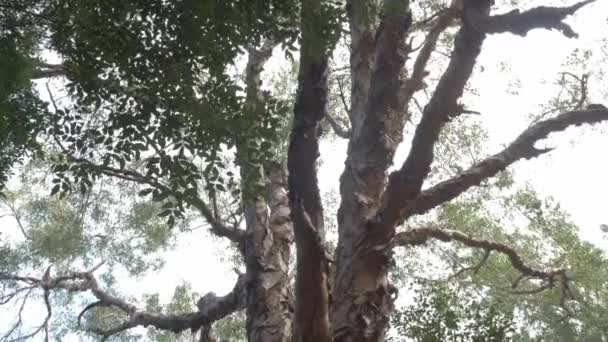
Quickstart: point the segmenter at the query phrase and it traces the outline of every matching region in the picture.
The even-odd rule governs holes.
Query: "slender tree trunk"
[[[244,252],[248,283],[247,302],[247,336],[249,342],[286,342],[291,340],[291,330],[293,311],[293,297],[289,275],[290,256],[293,239],[293,229],[291,223],[286,188],[286,174],[283,166],[279,164],[266,164],[264,178],[259,179],[260,174],[252,175],[259,170],[251,170],[247,161],[249,157],[246,142],[237,147],[241,168],[241,176],[245,193],[243,201],[247,233]],[[258,49],[250,49],[246,72],[247,92],[246,109],[251,116],[263,115],[265,98],[261,88],[261,75],[264,65],[271,55],[275,42],[268,40]],[[264,189],[262,194],[251,196],[249,190],[257,186],[250,183],[254,179]]]
[[[329,266],[325,249],[324,234],[323,209],[319,191],[316,167],[316,162],[319,155],[319,124],[326,114],[327,96],[327,78],[328,54],[335,43],[330,36],[328,18],[328,3],[321,0],[304,0],[301,6],[301,30],[302,34],[298,80],[298,91],[294,111],[294,118],[288,155],[289,183],[289,195],[297,250],[296,305],[293,342],[328,342],[332,340],[329,316]]]
[[[247,334],[249,342],[286,342],[291,340],[291,329],[293,310],[292,304],[293,298],[288,270],[290,262],[291,245],[294,241],[287,195],[285,188],[286,179],[285,170],[279,165],[268,167],[268,179],[267,192],[265,196],[259,196],[244,209],[248,235],[245,248],[245,257],[249,282],[247,304]]]

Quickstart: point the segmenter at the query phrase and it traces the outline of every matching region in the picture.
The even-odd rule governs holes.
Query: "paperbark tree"
[[[432,241],[455,242],[489,253],[504,255],[523,278],[539,281],[538,291],[558,288],[563,302],[572,299],[572,281],[566,269],[535,269],[512,246],[440,227],[420,227],[399,231],[402,224],[451,200],[522,159],[535,158],[551,150],[534,147],[537,142],[569,127],[608,121],[608,109],[598,104],[578,107],[532,125],[503,150],[434,185],[423,187],[429,175],[441,129],[451,120],[469,112],[460,102],[487,35],[510,33],[523,36],[532,29],[556,29],[570,39],[577,34],[563,21],[593,0],[582,1],[566,7],[542,7],[493,15],[491,0],[462,0],[442,9],[426,20],[414,17],[413,2],[402,0],[367,1],[348,0],[344,8],[334,1],[181,1],[170,4],[163,1],[77,1],[15,2],[4,5],[12,14],[9,19],[29,18],[52,35],[48,45],[65,59],[61,66],[33,60],[26,76],[32,79],[60,76],[68,79],[73,105],[57,103],[51,93],[50,126],[43,132],[32,126],[26,134],[49,138],[47,149],[56,155],[52,195],[77,189],[89,193],[100,178],[111,178],[139,185],[140,195],[160,204],[159,214],[172,226],[191,211],[206,221],[212,233],[233,243],[246,267],[230,293],[221,297],[209,293],[197,301],[197,311],[181,314],[149,313],[103,287],[95,274],[102,262],[86,270],[56,273],[49,267],[43,276],[27,276],[8,266],[0,269],[0,279],[9,286],[1,301],[10,302],[22,293],[41,292],[47,314],[41,326],[28,333],[20,333],[21,322],[6,335],[17,334],[21,339],[44,333],[47,337],[53,311],[51,297],[54,292],[89,293],[96,298],[78,313],[78,323],[97,310],[112,309],[120,322],[111,326],[87,326],[89,331],[106,339],[140,326],[172,331],[200,331],[201,340],[209,340],[211,324],[235,311],[246,309],[248,341],[384,341],[397,290],[388,280],[393,251],[397,247],[411,248]],[[338,239],[335,251],[328,251],[317,174],[321,121],[327,117],[328,85],[327,76],[330,59],[344,33],[343,25],[348,27],[350,84],[349,129],[336,129],[336,133],[349,140],[345,167],[340,180],[341,201],[338,216]],[[262,73],[277,44],[293,51],[295,39],[299,40],[298,88],[295,97],[288,151],[278,149],[287,106],[262,87]],[[444,30],[456,26],[457,30],[447,66],[423,109],[404,163],[390,172],[397,148],[401,144],[415,93],[424,89],[430,59]],[[228,71],[245,49],[247,54],[244,82]],[[291,242],[295,240],[297,260],[295,288],[292,293],[289,275]],[[423,45],[415,49],[411,37],[418,32],[426,33]],[[222,207],[222,196],[234,204]],[[288,182],[285,188],[285,162],[287,158]],[[340,128],[336,121],[328,117],[331,127]]]

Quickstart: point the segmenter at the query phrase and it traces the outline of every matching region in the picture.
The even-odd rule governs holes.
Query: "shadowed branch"
[[[509,32],[517,35],[524,36],[532,29],[545,29],[549,30],[554,29],[559,31],[569,38],[574,38],[578,36],[570,26],[563,21],[567,17],[573,14],[581,8],[595,1],[596,0],[585,0],[568,7],[551,7],[541,6],[522,12],[517,9],[505,14],[492,16],[485,18],[479,18],[473,13],[469,12],[465,12],[466,17],[476,28],[482,32],[490,34]]]
[[[189,313],[169,315],[159,314],[152,314],[140,311],[133,305],[101,288],[93,273],[103,264],[100,264],[89,270],[84,272],[75,272],[53,277],[48,274],[40,278],[28,276],[22,276],[4,273],[0,273],[0,281],[11,283],[19,288],[15,292],[20,292],[28,288],[28,293],[35,289],[43,289],[45,302],[48,314],[43,324],[29,334],[18,339],[30,338],[44,330],[46,332],[51,315],[51,309],[49,299],[49,293],[56,291],[81,292],[89,292],[95,296],[96,301],[86,306],[78,316],[78,326],[80,326],[82,318],[86,312],[98,307],[111,307],[117,309],[126,315],[126,320],[120,325],[107,329],[103,329],[96,327],[86,329],[99,335],[105,340],[114,335],[129,329],[140,326],[145,327],[154,327],[161,330],[168,330],[176,333],[186,330],[195,331],[245,307],[246,276],[241,273],[232,291],[227,295],[220,297],[210,293],[201,298],[197,303],[198,311]]]
[[[508,258],[512,266],[521,274],[516,281],[511,284],[512,294],[534,294],[560,286],[562,294],[560,301],[561,307],[569,314],[570,312],[566,305],[566,300],[574,299],[571,287],[571,279],[567,274],[566,269],[554,269],[544,270],[536,268],[527,264],[515,249],[505,244],[482,239],[478,239],[463,233],[453,230],[434,228],[436,227],[421,227],[396,234],[392,241],[392,247],[416,246],[425,244],[431,240],[438,240],[444,242],[458,242],[468,247],[482,249],[486,252],[480,262],[473,267],[461,270],[456,275],[460,274],[466,270],[472,270],[476,272],[482,267],[487,260],[491,252],[497,253],[503,255]],[[539,286],[531,289],[518,289],[522,279],[536,279],[542,281]]]

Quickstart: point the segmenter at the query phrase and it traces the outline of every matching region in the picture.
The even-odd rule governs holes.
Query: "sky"
[[[471,109],[481,112],[481,121],[489,133],[489,150],[497,152],[516,137],[529,124],[528,115],[540,112],[540,106],[555,94],[555,87],[551,86],[557,78],[559,72],[569,70],[562,65],[574,48],[597,50],[598,40],[608,37],[608,1],[600,0],[577,12],[576,17],[567,20],[580,35],[580,39],[568,39],[556,31],[534,30],[524,38],[508,34],[491,36],[486,40],[478,65],[485,66],[484,71],[475,75],[475,85],[480,95],[470,103]],[[608,241],[599,228],[600,223],[608,223],[608,202],[605,197],[608,192],[608,126],[604,125],[593,128],[577,128],[552,136],[543,144],[557,148],[552,153],[530,161],[521,161],[511,167],[519,182],[528,182],[542,194],[556,199],[580,227],[581,236],[608,251]],[[165,253],[166,264],[163,270],[139,279],[120,277],[120,288],[123,294],[138,295],[144,292],[159,291],[161,302],[168,302],[175,286],[184,281],[191,282],[192,288],[201,293],[213,291],[220,296],[232,289],[236,276],[217,250],[217,242],[201,230],[180,236],[176,249]],[[343,169],[347,142],[340,139],[332,139],[321,142],[321,164],[319,170],[320,187],[325,193],[338,191],[338,179]],[[608,105],[608,97],[601,98],[605,89],[590,89],[595,101]],[[407,142],[397,152],[395,163],[399,166],[407,154]],[[495,66],[504,61],[510,66],[509,72],[497,73]],[[281,58],[275,56],[270,62],[269,69],[278,68]],[[553,4],[570,4],[576,1],[554,1]],[[519,85],[516,94],[513,88],[515,84]],[[335,206],[325,210],[335,211]],[[192,267],[200,268],[193,273]],[[552,2],[542,1],[548,5]]]

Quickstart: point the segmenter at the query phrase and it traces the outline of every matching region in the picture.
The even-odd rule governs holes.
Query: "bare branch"
[[[348,104],[346,100],[345,94],[343,88],[342,82],[340,79],[340,77],[337,77],[336,80],[337,81],[340,94],[339,95],[345,111],[350,115],[351,109]]]
[[[21,217],[21,213],[17,207],[15,202],[13,200],[9,201],[7,198],[6,200],[2,200],[10,210],[11,214],[15,220],[20,231],[23,236],[26,240],[30,240],[30,237],[25,226],[22,221]]]
[[[428,73],[426,67],[432,53],[435,49],[438,39],[441,34],[454,20],[458,14],[457,10],[450,9],[446,9],[436,14],[439,16],[436,21],[429,31],[422,46],[414,64],[412,74],[406,82],[405,93],[405,101],[409,102],[415,92],[424,87],[424,78]]]
[[[51,90],[49,84],[48,80],[45,84],[46,89],[48,94],[51,101],[51,103],[56,113],[57,112],[59,111],[57,103]]]
[[[0,298],[0,305],[3,305],[8,303],[12,300],[19,294],[22,292],[31,290],[32,289],[36,287],[34,286],[27,286],[18,289],[14,291],[7,294],[3,294]]]
[[[337,136],[342,137],[340,138],[348,139],[352,136],[352,132],[347,127],[346,129],[341,126],[331,115],[327,114],[325,117],[327,121],[330,125]]]
[[[471,75],[475,61],[480,52],[481,46],[486,33],[496,33],[501,31],[495,31],[483,26],[487,23],[502,23],[507,21],[500,16],[489,17],[489,1],[482,5],[474,5],[470,1],[464,9],[464,23],[456,37],[453,54],[447,69],[441,78],[430,101],[424,109],[422,119],[415,132],[410,152],[401,169],[391,174],[383,202],[383,208],[377,216],[382,227],[394,227],[398,221],[412,214],[404,213],[403,203],[410,201],[415,197],[419,197],[414,205],[407,205],[410,209],[419,205],[431,194],[427,191],[423,195],[418,195],[424,181],[428,175],[433,158],[434,148],[442,128],[452,117],[460,115],[464,112],[457,102],[462,94],[465,85]],[[507,14],[505,18],[520,18],[510,20],[526,27],[528,20],[534,19],[540,22],[531,21],[538,27],[558,27],[556,23],[560,23],[564,18],[593,0],[581,2],[566,8],[557,8],[541,7],[519,14]],[[530,158],[547,151],[538,151],[533,146],[527,148],[528,154],[520,157]],[[477,163],[471,170],[475,173],[478,169]],[[477,185],[488,176],[478,179]],[[415,208],[412,212],[419,213],[420,209]],[[423,206],[425,211],[433,207]],[[500,170],[496,170],[492,175],[496,174]],[[530,155],[530,151],[535,151]]]
[[[525,263],[520,255],[511,247],[505,244],[481,239],[477,239],[463,233],[453,230],[447,230],[430,227],[422,227],[399,233],[395,235],[392,241],[392,246],[413,246],[422,245],[433,239],[445,242],[459,242],[469,247],[482,249],[486,251],[481,263],[477,267],[481,267],[488,257],[490,252],[495,252],[503,255],[507,257],[514,268],[521,273],[523,277],[542,280],[545,284],[537,289],[531,290],[521,290],[520,294],[531,293],[536,293],[553,287],[559,285],[571,295],[571,291],[569,286],[570,278],[566,273],[566,269],[541,270],[533,267]],[[516,288],[519,284],[518,280],[514,285]]]
[[[22,319],[22,314],[25,307],[27,301],[34,289],[33,287],[27,287],[27,293],[25,294],[21,300],[21,304],[18,311],[17,316],[17,320],[12,326],[4,335],[0,340],[0,341],[5,342],[3,341],[8,341],[8,339],[13,333],[14,332],[21,328],[23,320]],[[18,341],[22,339],[20,338],[16,339],[9,340],[12,342],[13,341]]]
[[[588,94],[588,82],[589,74],[584,74],[580,76],[580,77],[570,72],[561,72],[562,76],[562,80],[566,76],[570,77],[577,81],[580,88],[580,94],[577,100],[576,98],[577,96],[572,91],[568,89],[568,90],[572,96],[572,100],[576,100],[576,105],[575,105],[574,109],[582,109],[585,102],[586,102]]]
[[[76,272],[58,276],[45,278],[26,277],[4,273],[0,273],[0,281],[9,281],[28,284],[29,292],[38,287],[43,290],[48,314],[43,324],[30,334],[21,337],[17,340],[30,338],[42,331],[46,331],[51,314],[51,306],[48,298],[51,291],[90,292],[96,297],[97,301],[86,306],[78,316],[78,326],[80,326],[83,315],[90,310],[96,307],[113,307],[119,310],[127,316],[126,320],[118,326],[105,330],[93,327],[89,329],[105,339],[128,329],[140,326],[146,327],[150,326],[163,330],[169,330],[175,332],[180,332],[187,329],[194,331],[240,309],[244,308],[246,299],[246,286],[247,280],[245,275],[240,274],[232,292],[222,297],[215,296],[212,292],[206,295],[197,302],[198,311],[189,313],[173,315],[153,314],[139,311],[136,307],[100,288],[93,272],[99,268],[101,264],[85,272]],[[21,325],[21,318],[19,312],[19,320],[9,332],[10,334]]]
[[[484,266],[488,259],[491,253],[491,250],[487,249],[486,249],[482,258],[476,265],[469,267],[462,268],[451,276],[450,279],[456,278],[462,274],[466,272],[471,271],[474,273],[472,274],[477,274],[481,268],[482,267]]]
[[[590,105],[584,110],[570,111],[540,122],[528,128],[521,134],[504,150],[477,163],[460,174],[423,191],[416,197],[407,203],[402,202],[403,207],[400,216],[402,220],[416,214],[422,214],[439,205],[455,198],[468,189],[474,186],[478,186],[483,180],[492,177],[501,171],[505,170],[508,166],[521,159],[530,159],[551,151],[551,148],[540,149],[535,147],[536,142],[545,138],[551,133],[563,131],[568,127],[599,123],[608,120],[608,109],[601,105]]]
[[[586,0],[567,7],[551,7],[541,6],[522,12],[518,10],[514,10],[506,14],[491,16],[487,18],[478,17],[474,12],[464,12],[467,19],[481,32],[490,34],[508,32],[521,36],[525,36],[530,30],[540,28],[551,30],[554,29],[559,31],[569,38],[574,38],[578,36],[569,25],[562,21],[567,17],[573,14],[581,8],[595,1],[596,0]]]
[[[66,71],[63,65],[59,64],[43,64],[39,69],[35,70],[31,78],[34,79],[49,78],[61,76],[66,76]]]
[[[348,139],[352,136],[352,132],[348,127],[344,128],[342,124],[338,123],[335,118],[328,113],[326,113],[325,118],[332,128],[334,132],[337,136],[341,138]],[[344,91],[342,82],[340,78],[342,76],[338,75],[335,78],[337,83],[339,92],[339,96],[345,112],[347,113],[350,118],[351,115],[351,109],[348,104],[346,98]]]

